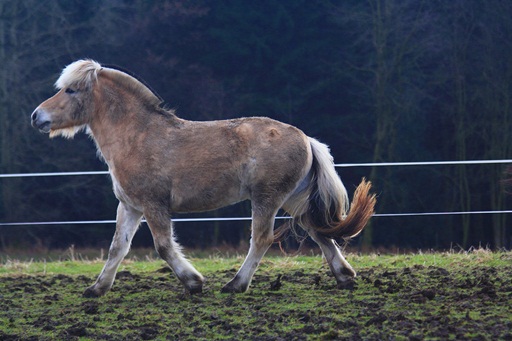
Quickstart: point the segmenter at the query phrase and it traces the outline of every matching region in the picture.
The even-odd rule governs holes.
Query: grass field
[[[369,340],[474,339],[489,340],[512,339],[512,253],[477,249],[470,252],[422,253],[402,255],[348,255],[347,259],[358,272],[355,288],[351,290],[338,290],[327,266],[320,256],[266,257],[257,271],[249,292],[242,294],[221,294],[220,289],[234,274],[243,261],[240,256],[192,258],[192,262],[207,280],[202,294],[190,296],[162,261],[150,257],[129,259],[122,264],[112,291],[98,299],[82,298],[82,292],[93,283],[103,264],[101,260],[76,260],[84,257],[75,255],[66,261],[18,261],[5,258],[0,268],[0,340],[7,340],[141,340],[163,339],[178,340],[294,340],[365,339]],[[280,274],[280,287],[274,283]]]

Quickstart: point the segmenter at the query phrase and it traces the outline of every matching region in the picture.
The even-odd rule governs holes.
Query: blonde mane
[[[64,68],[59,78],[55,84],[56,88],[61,89],[71,87],[86,88],[90,88],[97,79],[97,74],[103,68],[100,64],[95,61],[91,60],[78,60]]]
[[[111,67],[104,67],[95,61],[87,59],[79,60],[65,67],[55,85],[59,89],[67,88],[90,89],[98,79],[99,72],[104,72],[117,80],[117,82],[137,93],[151,103],[157,106],[164,102],[162,98],[151,89],[144,81],[124,70]]]
[[[148,85],[141,80],[135,76],[126,72],[126,71],[108,67],[102,67],[102,74],[109,75],[110,78],[115,80],[117,84],[118,84],[128,89],[139,96],[139,99],[147,102],[156,107],[160,105],[163,101]]]

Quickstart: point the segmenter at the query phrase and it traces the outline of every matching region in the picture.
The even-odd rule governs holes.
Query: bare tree
[[[438,18],[430,1],[368,0],[357,4],[341,5],[338,9],[338,19],[352,39],[346,53],[346,58],[343,62],[349,65],[347,72],[353,75],[355,83],[363,90],[362,97],[354,100],[365,101],[361,108],[368,113],[367,119],[374,127],[373,139],[370,144],[373,148],[373,162],[402,161],[404,146],[415,141],[403,141],[403,129],[408,125],[417,126],[425,113],[420,104],[427,96],[425,85],[429,80],[431,71],[426,68],[428,57],[433,58],[439,51],[439,32],[434,29]],[[409,195],[407,191],[396,190],[396,183],[393,179],[391,168],[373,167],[370,178],[382,194],[378,205],[381,209],[392,205],[396,210],[398,202],[404,202],[404,196]],[[371,224],[366,228],[363,238],[363,246],[372,246],[373,228]]]
[[[512,62],[509,57],[512,52],[512,43],[509,38],[512,33],[512,28],[508,15],[512,10],[511,2],[495,1],[484,7],[481,14],[483,18],[475,24],[479,33],[477,37],[478,51],[478,65],[481,65],[481,83],[475,93],[475,100],[480,104],[475,114],[479,114],[481,124],[478,127],[478,134],[486,146],[483,158],[488,159],[507,159],[512,157],[512,102]],[[496,210],[505,210],[507,196],[504,192],[501,180],[504,174],[503,165],[493,165],[489,170],[481,176],[488,184],[489,191],[488,195],[491,209]],[[492,216],[493,245],[497,248],[510,246],[507,240],[507,224],[509,220],[506,214]]]
[[[103,41],[112,25],[116,26],[119,31],[123,30],[120,24],[121,9],[126,7],[122,2],[110,1],[99,4],[100,9],[88,2],[76,3],[71,6],[67,2],[30,0],[0,0],[0,82],[0,173],[18,173],[38,171],[64,170],[71,166],[82,167],[87,164],[96,165],[93,145],[86,139],[82,139],[77,147],[62,140],[50,140],[45,136],[35,133],[30,125],[30,113],[40,101],[53,93],[53,83],[64,65],[79,57],[86,57],[91,50]],[[51,180],[10,178],[0,180],[0,220],[5,221],[18,221],[28,217],[51,216],[49,198],[53,199],[45,188],[40,188],[36,184],[42,181],[55,186],[66,186],[66,184],[57,184]],[[55,204],[55,215],[63,212],[62,208]],[[61,194],[64,198],[69,192],[62,188]],[[81,156],[80,149],[87,148],[88,152]],[[58,188],[52,187],[53,192],[58,192]],[[110,46],[115,47],[114,42],[109,41]],[[121,42],[122,35],[116,35]]]

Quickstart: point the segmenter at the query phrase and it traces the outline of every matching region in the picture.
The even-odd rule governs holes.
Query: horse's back
[[[250,117],[238,119],[202,122],[190,121],[181,128],[172,132],[169,137],[172,141],[172,147],[176,153],[182,151],[187,153],[188,158],[204,159],[225,157],[226,161],[237,162],[248,159],[255,159],[262,162],[270,162],[275,159],[281,161],[283,157],[295,160],[308,155],[309,145],[308,137],[302,131],[295,127],[266,117]]]

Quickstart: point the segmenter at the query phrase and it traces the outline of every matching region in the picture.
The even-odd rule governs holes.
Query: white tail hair
[[[314,158],[314,162],[317,161],[317,171],[316,176],[319,198],[324,204],[327,209],[326,213],[326,220],[328,221],[330,215],[328,211],[330,207],[334,207],[340,210],[340,214],[344,219],[349,209],[349,199],[346,189],[336,171],[334,165],[334,161],[328,146],[313,138],[309,138]]]
[[[333,159],[330,153],[328,146],[314,139],[309,137],[313,158],[311,170],[305,180],[307,184],[299,187],[288,202],[287,211],[294,217],[294,222],[306,229],[312,229],[329,238],[336,238],[349,239],[359,234],[363,229],[373,214],[376,201],[375,195],[370,193],[371,183],[363,179],[356,189],[350,210],[349,209],[349,198],[345,187],[335,170]],[[280,239],[293,224],[285,224],[275,232],[275,238]]]

